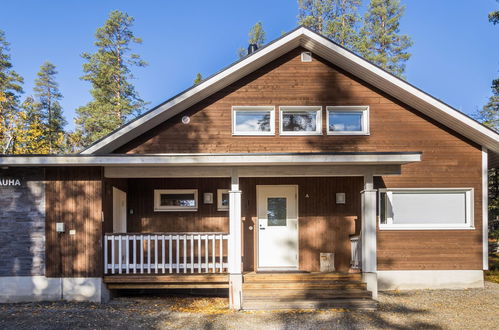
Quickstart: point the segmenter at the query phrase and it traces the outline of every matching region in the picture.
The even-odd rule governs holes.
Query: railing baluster
[[[213,259],[213,272],[216,272],[217,270],[216,261],[215,238],[215,234],[213,234],[211,238],[211,241],[212,247],[211,247],[213,255],[212,257]]]
[[[188,272],[187,271],[187,235],[184,234],[183,237],[183,257],[184,263],[183,267],[184,269],[184,273]]]
[[[191,235],[190,244],[190,253],[191,251],[190,265],[191,273],[195,272],[194,271],[194,235]]]
[[[220,234],[219,241],[219,264],[220,262],[219,269],[220,273],[224,272],[223,271],[223,236],[224,235]]]
[[[141,269],[141,273],[144,273],[144,235],[140,235],[140,257],[141,261],[140,265]]]
[[[115,272],[114,260],[115,258],[115,238],[112,234],[111,237],[112,239],[111,244],[112,242],[111,249],[111,264],[112,274],[116,273]]]
[[[172,235],[169,235],[169,273],[170,273],[174,272],[172,270],[173,265],[172,258]]]
[[[208,234],[206,234],[205,239],[205,272],[209,273],[209,258],[208,241]]]
[[[175,265],[177,266],[177,275],[180,271],[180,235],[177,235],[177,241],[176,250],[177,254],[176,252],[177,257],[175,261]]]
[[[151,273],[151,235],[148,235],[147,238],[147,265],[148,273]]]
[[[164,275],[165,271],[165,235],[162,235],[162,272]]]
[[[157,275],[158,271],[158,235],[154,235],[155,252],[155,272]]]
[[[108,270],[108,236],[106,235],[104,235],[104,274],[107,274]]]
[[[126,271],[127,275],[129,272],[129,237],[127,234],[125,237],[125,241],[126,247],[125,245],[125,250],[126,264],[125,262],[126,267]]]
[[[201,256],[202,258],[201,249],[201,235],[198,235],[198,240],[197,238],[198,246],[198,254],[197,258],[198,264],[198,273],[201,273]]]
[[[133,235],[133,273],[136,274],[137,270],[137,256],[136,239],[136,235]]]

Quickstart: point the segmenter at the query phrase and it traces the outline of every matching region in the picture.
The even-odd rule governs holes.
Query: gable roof
[[[209,77],[200,83],[184,91],[147,112],[96,142],[80,154],[107,154],[163,122],[225,87],[233,83],[252,72],[276,59],[295,48],[300,46],[323,58],[435,120],[491,151],[489,159],[495,163],[499,163],[499,134],[452,107],[403,80],[373,64],[341,46],[309,29],[304,27],[299,27],[228,67]]]

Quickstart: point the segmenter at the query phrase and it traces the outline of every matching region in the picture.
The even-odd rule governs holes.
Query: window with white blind
[[[469,188],[458,189],[449,188],[443,189],[381,189],[379,195],[379,203],[380,229],[468,229],[473,227],[473,189]]]

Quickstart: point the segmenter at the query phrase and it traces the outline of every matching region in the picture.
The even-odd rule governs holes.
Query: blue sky
[[[25,95],[31,93],[35,77],[40,65],[47,60],[55,64],[59,70],[58,80],[64,96],[62,103],[69,123],[68,128],[73,128],[74,109],[88,102],[90,85],[80,79],[83,61],[80,55],[83,51],[93,52],[94,31],[102,25],[110,11],[116,9],[125,11],[136,19],[134,32],[145,41],[135,49],[149,63],[148,67],[135,70],[135,85],[141,96],[153,106],[158,104],[191,85],[198,71],[205,77],[237,60],[237,48],[247,45],[247,32],[255,22],[262,21],[269,41],[279,37],[283,31],[288,31],[296,27],[297,5],[295,0],[207,1],[167,1],[91,0],[81,1],[71,0],[35,1],[18,0],[3,2],[0,14],[0,29],[5,31],[7,39],[11,44],[11,55],[15,70],[25,78]],[[499,76],[499,26],[494,26],[486,20],[488,12],[499,9],[499,4],[494,0],[465,1],[445,0],[405,0],[406,12],[401,24],[401,32],[410,35],[415,43],[411,50],[413,55],[407,64],[406,77],[409,82],[466,113],[473,113],[485,103],[490,94],[490,85],[493,78]]]

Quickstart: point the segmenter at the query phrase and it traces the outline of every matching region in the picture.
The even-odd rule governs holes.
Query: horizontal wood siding
[[[319,257],[321,252],[335,253],[335,268],[339,271],[345,272],[349,270],[351,252],[350,245],[350,235],[355,234],[355,227],[357,223],[357,234],[359,230],[360,208],[360,194],[363,184],[363,178],[358,177],[336,178],[241,178],[243,231],[244,241],[244,271],[255,271],[256,231],[258,227],[256,215],[256,185],[298,185],[299,235],[299,269],[307,271],[320,271]],[[346,204],[336,204],[335,199],[337,192],[346,192]]]
[[[423,153],[422,162],[402,166],[402,176],[383,178],[377,181],[377,187],[471,187],[475,189],[474,199],[475,203],[474,214],[475,230],[461,231],[384,231],[378,233],[378,269],[481,269],[482,224],[481,217],[481,148],[467,139],[339,68],[316,56],[311,63],[301,63],[299,53],[303,50],[299,48],[285,55],[174,117],[118,149],[116,153],[257,152],[405,151],[419,151]],[[323,107],[323,131],[326,131],[326,106],[337,105],[368,105],[370,109],[370,136],[364,136],[290,136],[279,136],[278,108],[284,105],[310,105]],[[272,105],[276,107],[276,136],[231,136],[231,108],[235,105]],[[183,115],[190,115],[191,121],[186,126],[180,122]]]
[[[102,222],[101,218],[102,204],[102,197],[101,193],[102,187],[101,175],[102,171],[100,167],[75,167],[57,168],[51,167],[46,169],[46,274],[50,277],[94,277],[102,275],[101,254]],[[65,233],[56,233],[56,222],[63,222],[65,226]],[[76,230],[75,235],[69,235],[70,230]]]
[[[133,214],[128,214],[128,222],[127,224],[129,232],[228,232],[228,211],[217,211],[217,189],[230,189],[230,179],[220,178],[207,178],[195,179],[128,179],[128,186],[127,203],[129,209],[133,209]],[[198,212],[154,212],[154,189],[198,189]],[[212,192],[214,200],[212,204],[203,204],[203,192]]]

